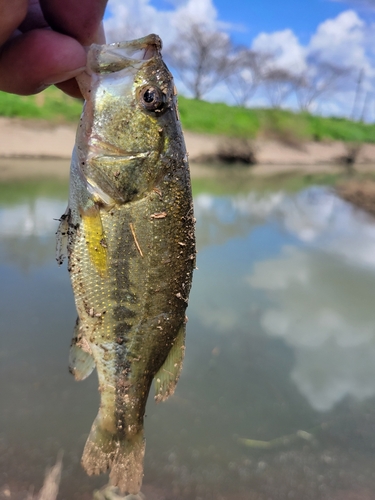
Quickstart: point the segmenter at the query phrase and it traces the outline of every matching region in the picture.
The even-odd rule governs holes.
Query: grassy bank
[[[201,133],[221,134],[231,136],[255,137],[262,136],[279,139],[292,143],[304,140],[337,140],[349,142],[375,142],[375,125],[353,122],[343,118],[326,118],[305,113],[294,113],[290,111],[277,109],[264,109],[258,108],[248,109],[236,107],[232,107],[222,103],[211,103],[203,101],[192,100],[180,97],[179,104],[181,119],[185,129]]]
[[[77,122],[82,110],[82,103],[79,99],[74,99],[64,94],[55,87],[51,87],[39,94],[31,96],[21,96],[0,92],[0,116],[9,117],[15,117],[29,119],[39,119],[51,121],[56,123],[73,122]]]
[[[247,109],[236,107],[232,107],[222,103],[212,103],[179,97],[179,107],[182,123],[185,129],[199,133],[216,134],[254,138],[261,136],[273,138],[292,143],[296,143],[306,140],[339,140],[349,142],[375,142],[375,125],[371,124],[358,123],[342,118],[325,118],[304,113],[294,113],[290,111],[270,109]],[[51,87],[42,93],[35,96],[18,96],[10,94],[0,93],[0,116],[41,119],[57,122],[76,122],[81,114],[82,104],[79,100],[70,98],[55,88]]]

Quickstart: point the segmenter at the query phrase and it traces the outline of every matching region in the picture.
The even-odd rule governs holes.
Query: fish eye
[[[163,107],[165,100],[164,95],[160,89],[152,86],[148,86],[143,88],[140,92],[139,98],[142,105],[145,109],[151,111],[155,111],[159,110]]]

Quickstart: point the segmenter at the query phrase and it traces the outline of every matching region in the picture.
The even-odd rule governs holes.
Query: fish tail
[[[111,469],[110,476],[110,484],[119,488],[122,493],[132,494],[136,494],[140,491],[143,475],[143,462],[145,450],[145,442],[143,428],[136,434],[131,436],[112,434],[101,426],[100,417],[100,413],[93,424],[83,452],[82,460],[82,464],[84,468],[89,475],[97,475]]]
[[[145,441],[142,429],[138,434],[120,442],[118,447],[111,467],[110,478],[111,484],[118,487],[122,493],[133,494],[139,493],[142,484],[143,474],[143,463],[145,451]]]

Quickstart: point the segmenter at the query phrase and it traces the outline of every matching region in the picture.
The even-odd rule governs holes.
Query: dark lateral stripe
[[[113,316],[116,321],[121,321],[124,319],[129,318],[133,318],[136,314],[136,313],[127,307],[123,305],[116,305],[113,310]]]
[[[127,333],[131,330],[132,326],[131,324],[124,322],[121,322],[117,323],[114,329],[115,336],[121,338]]]

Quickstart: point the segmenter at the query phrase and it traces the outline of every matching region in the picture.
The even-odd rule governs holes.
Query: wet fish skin
[[[184,354],[186,311],[195,260],[194,222],[190,181],[186,151],[179,121],[173,80],[160,55],[161,41],[155,34],[142,39],[104,46],[92,46],[89,51],[87,71],[78,81],[86,100],[78,131],[72,162],[69,207],[60,224],[58,240],[63,243],[68,238],[68,264],[78,315],[70,357],[70,370],[79,381],[85,378],[97,366],[101,404],[83,452],[82,464],[89,474],[98,474],[110,469],[111,484],[124,492],[135,494],[141,489],[144,449],[143,420],[147,398],[153,378],[156,386],[155,400],[162,401],[173,393],[181,370]],[[60,248],[57,255],[60,262],[63,253]]]

